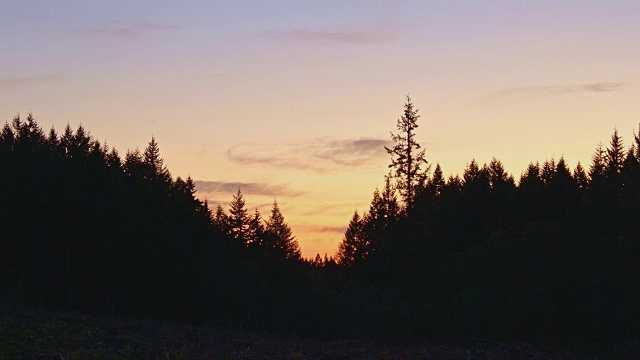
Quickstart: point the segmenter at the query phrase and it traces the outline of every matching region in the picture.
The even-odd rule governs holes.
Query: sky
[[[579,162],[587,166],[598,142],[606,145],[615,127],[629,146],[640,121],[640,0],[538,0],[534,1],[422,0],[289,0],[181,1],[1,0],[0,23],[0,121],[10,121],[15,115],[33,113],[43,129],[84,126],[93,137],[125,153],[127,149],[144,148],[154,135],[172,176],[195,178],[199,197],[225,207],[240,187],[251,212],[256,206],[266,218],[273,201],[277,200],[306,257],[334,253],[354,211],[367,211],[374,189],[382,186],[391,160],[384,150],[402,112],[406,94],[410,95],[421,116],[416,137],[431,164],[440,163],[445,175],[460,174],[474,157],[481,165],[496,156],[517,179],[528,163],[563,156],[572,168]]]

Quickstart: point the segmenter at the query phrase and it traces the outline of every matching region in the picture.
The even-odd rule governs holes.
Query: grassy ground
[[[120,360],[133,359],[466,359],[587,359],[634,358],[632,346],[606,352],[584,352],[576,348],[562,349],[552,349],[517,343],[502,343],[488,339],[481,339],[455,344],[439,343],[404,345],[379,345],[357,341],[319,341],[267,335],[219,328],[210,326],[196,327],[170,322],[104,318],[74,314],[59,314],[8,309],[4,307],[0,313],[0,359],[116,359]]]

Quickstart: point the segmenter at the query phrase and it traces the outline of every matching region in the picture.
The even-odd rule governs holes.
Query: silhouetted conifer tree
[[[619,178],[622,171],[624,161],[625,157],[624,148],[621,137],[620,137],[617,129],[615,128],[611,138],[609,147],[607,147],[604,157],[605,166],[604,167],[604,172],[609,182],[611,182],[617,185],[619,182]]]
[[[419,150],[422,148],[415,139],[415,131],[418,126],[417,121],[419,116],[411,101],[411,99],[407,94],[403,116],[397,120],[397,128],[400,132],[396,134],[391,133],[391,139],[396,143],[392,148],[385,147],[386,151],[392,156],[392,161],[389,167],[395,169],[395,174],[397,181],[397,187],[402,194],[406,207],[410,209],[416,194],[424,184],[427,179],[427,174],[429,169],[427,161],[425,157],[425,150]]]
[[[385,184],[382,193],[377,189],[374,192],[372,201],[369,209],[369,213],[361,218],[363,235],[366,240],[361,242],[369,248],[361,250],[369,254],[376,252],[389,250],[387,246],[391,236],[391,227],[398,221],[400,214],[400,207],[398,203],[394,188],[391,182],[391,176],[390,174],[385,177]]]
[[[582,163],[578,162],[575,169],[574,168],[573,177],[580,191],[586,191],[588,187],[588,181],[589,181],[585,170],[581,164]]]
[[[47,141],[47,145],[49,146],[51,150],[53,150],[57,149],[59,140],[58,134],[53,126],[50,130],[46,140]]]
[[[589,171],[589,192],[590,204],[592,208],[592,213],[595,219],[605,220],[602,215],[610,211],[607,187],[606,160],[606,152],[602,144],[598,144],[595,152],[592,158],[592,162]]]
[[[12,128],[7,121],[0,132],[0,154],[3,154],[0,157],[0,161],[7,160],[12,153],[14,147],[15,141],[15,136]]]
[[[245,204],[245,200],[240,189],[237,192],[233,197],[232,201],[230,202],[230,206],[228,219],[229,233],[232,238],[235,239],[241,243],[247,245],[247,237],[250,219]]]
[[[368,249],[369,245],[365,236],[363,229],[364,223],[357,211],[355,211],[337,251],[336,256],[337,261],[342,265],[349,267],[353,266],[364,260],[368,255]]]
[[[595,153],[592,157],[592,161],[589,172],[590,187],[593,191],[599,186],[603,186],[606,175],[606,159],[605,150],[601,144],[599,144],[596,149]]]
[[[266,223],[265,230],[265,246],[269,249],[268,251],[273,252],[276,256],[291,260],[296,260],[301,259],[301,255],[299,245],[292,233],[291,229],[285,221],[283,216],[276,201],[273,202],[270,216]]]
[[[524,222],[529,221],[540,221],[546,217],[545,190],[545,186],[541,176],[541,171],[539,163],[530,163],[520,179],[518,189],[519,219]]]
[[[575,216],[579,210],[581,199],[578,184],[573,177],[569,168],[565,161],[564,157],[561,157],[556,164],[555,173],[549,185],[549,192],[552,216],[556,219],[564,221]]]
[[[216,210],[213,216],[213,224],[221,231],[225,234],[230,234],[230,229],[229,218],[228,216],[221,205],[219,204],[216,208]]]
[[[264,236],[265,230],[262,217],[257,208],[256,207],[253,214],[249,220],[249,225],[247,231],[247,243],[251,246],[262,246],[262,240]]]
[[[440,197],[441,193],[444,188],[445,184],[445,180],[439,163],[437,163],[432,177],[428,183],[427,188],[432,195],[437,198]]]
[[[143,156],[143,160],[147,170],[147,175],[146,176],[150,179],[161,182],[165,184],[170,184],[171,180],[171,176],[168,170],[164,165],[164,160],[161,158],[158,144],[155,139],[155,137],[152,137],[145,150]]]
[[[514,184],[513,177],[506,172],[503,165],[499,160],[494,157],[489,164],[487,168],[487,173],[489,181],[489,184],[492,189],[496,189],[507,184]]]

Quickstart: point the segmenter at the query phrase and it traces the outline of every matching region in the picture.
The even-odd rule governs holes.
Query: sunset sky
[[[517,179],[529,162],[563,155],[572,169],[580,160],[586,167],[598,142],[607,143],[615,126],[628,146],[640,120],[640,0],[430,1],[339,0],[195,1],[125,0],[97,1],[3,0],[0,9],[0,121],[9,121],[16,115],[32,112],[44,129],[83,125],[96,138],[125,153],[127,149],[144,148],[153,134],[173,175],[197,179],[198,196],[225,207],[237,189],[241,187],[251,210],[257,206],[265,217],[275,197],[299,241],[305,257],[334,252],[354,210],[366,211],[376,186],[381,187],[390,160],[383,148],[403,111],[404,97],[409,93],[421,115],[417,137],[431,163],[440,162],[445,175],[461,173],[472,157],[482,164],[496,156]]]

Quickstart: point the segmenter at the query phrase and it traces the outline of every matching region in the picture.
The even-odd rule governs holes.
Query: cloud
[[[18,77],[0,77],[0,91],[9,91],[23,88],[44,83],[59,81],[63,79],[62,75],[50,74],[43,75],[39,75]]]
[[[346,140],[332,141],[321,147],[315,154],[317,157],[331,161],[337,164],[348,166],[356,166],[363,163],[368,163],[369,159],[377,158],[387,154],[383,147],[391,142],[387,140],[368,138],[361,138],[354,140]]]
[[[506,88],[486,97],[485,100],[516,100],[523,99],[523,100],[535,98],[571,94],[580,94],[601,93],[618,91],[624,86],[624,82],[597,82],[595,83],[571,84],[563,85],[528,86]]]
[[[362,45],[372,45],[390,42],[397,39],[398,35],[393,32],[354,32],[332,31],[319,31],[299,30],[273,31],[266,31],[259,34],[263,37],[278,41],[298,43],[311,42],[329,44]]]
[[[344,234],[348,226],[335,226],[313,225],[303,225],[305,224],[296,226],[297,231],[307,233],[329,233]]]
[[[125,39],[130,40],[139,38],[149,33],[174,30],[177,28],[175,25],[155,23],[139,22],[114,22],[111,26],[107,26],[94,28],[87,28],[75,30],[78,34],[89,37],[91,37]]]
[[[391,143],[387,140],[372,138],[362,138],[358,139],[335,140],[327,139],[318,139],[303,143],[283,144],[238,144],[227,150],[227,157],[232,161],[242,164],[252,164],[324,172],[338,168],[367,166],[387,156],[384,146]]]
[[[364,210],[368,210],[368,204],[365,202],[340,202],[334,203],[321,205],[317,206],[310,210],[303,212],[302,215],[307,216],[315,216],[321,214],[325,214],[330,213],[333,215],[340,215],[349,216],[353,214],[354,210],[359,209],[359,212],[361,215]]]
[[[236,193],[239,188],[245,194],[270,196],[275,197],[281,196],[292,197],[302,196],[305,192],[292,190],[288,186],[280,184],[272,184],[252,182],[234,182],[208,181],[196,180],[195,184],[198,195],[207,194],[218,194],[223,193],[225,197]]]

